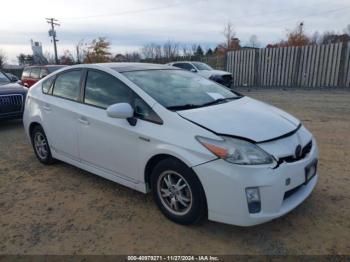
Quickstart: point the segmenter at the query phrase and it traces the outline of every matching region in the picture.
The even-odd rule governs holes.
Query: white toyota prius
[[[58,159],[123,185],[145,193],[152,192],[156,203],[165,216],[180,224],[192,224],[206,216],[211,220],[235,225],[248,226],[259,224],[281,216],[295,208],[307,198],[315,186],[318,178],[317,171],[318,150],[314,137],[296,118],[274,107],[237,93],[199,75],[170,66],[139,63],[108,63],[110,64],[80,65],[65,68],[46,77],[29,89],[25,105],[24,128],[39,161],[45,164],[52,164]]]

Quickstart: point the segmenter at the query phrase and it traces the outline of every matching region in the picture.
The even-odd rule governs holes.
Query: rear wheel
[[[192,224],[197,222],[206,215],[206,201],[204,192],[201,184],[195,173],[183,163],[175,159],[165,159],[158,164],[154,169],[152,175],[152,188],[153,196],[158,206],[164,215],[171,220],[177,223],[184,224]]]
[[[56,160],[52,157],[50,149],[49,144],[44,131],[41,126],[36,126],[31,133],[31,135],[32,145],[36,156],[41,163],[49,165],[49,164],[53,164]]]

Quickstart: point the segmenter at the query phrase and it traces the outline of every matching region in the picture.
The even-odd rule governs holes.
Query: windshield
[[[7,84],[11,82],[9,78],[2,72],[0,72],[0,85],[2,85]]]
[[[212,68],[208,65],[203,63],[197,62],[192,62],[193,65],[199,70],[213,70],[213,68]]]
[[[204,106],[215,103],[215,101],[222,101],[228,99],[235,99],[240,97],[228,89],[212,81],[206,79],[198,75],[182,70],[148,70],[146,71],[139,71],[125,72],[123,73],[126,77],[137,85],[165,107],[171,109],[180,110]]]

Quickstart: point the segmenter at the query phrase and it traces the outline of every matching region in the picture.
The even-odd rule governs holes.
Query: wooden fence
[[[229,52],[227,55],[226,70],[232,72],[234,81],[233,86],[260,86],[265,87],[269,86],[282,87],[350,87],[350,43],[335,43],[337,44],[319,45],[311,45],[299,47],[266,48],[262,49],[249,49]]]

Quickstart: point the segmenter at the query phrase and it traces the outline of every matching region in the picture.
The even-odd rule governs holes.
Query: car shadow
[[[23,125],[22,119],[16,119],[14,120],[0,120],[0,132],[3,131],[7,131],[13,129],[18,129],[18,127],[22,127]]]

